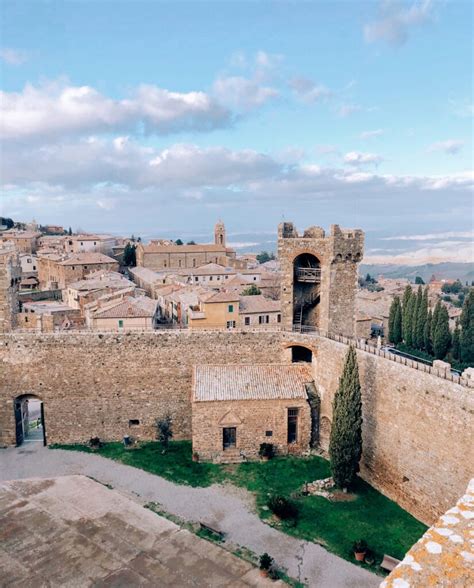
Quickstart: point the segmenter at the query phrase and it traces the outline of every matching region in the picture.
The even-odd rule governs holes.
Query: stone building
[[[9,241],[13,243],[19,252],[24,253],[35,253],[38,248],[38,241],[41,236],[41,233],[34,231],[25,231],[9,230],[1,233],[0,236],[0,241],[4,242]]]
[[[101,253],[95,252],[87,252],[89,253],[65,254],[50,254],[38,257],[38,275],[41,288],[46,289],[63,289],[70,283],[83,279],[89,274],[96,271],[118,271],[118,265],[117,261]]]
[[[332,225],[328,236],[321,227],[309,227],[301,236],[291,222],[284,222],[279,225],[278,234],[278,254],[281,267],[282,285],[281,293],[282,309],[282,323],[285,328],[300,327],[315,327],[323,331],[350,336],[354,335],[355,299],[358,265],[363,256],[364,232],[357,229],[342,229],[337,225]]]
[[[0,258],[0,333],[11,331],[16,325],[17,314],[19,309],[18,296],[18,290],[21,277],[21,268],[16,248],[10,244],[0,244]]]
[[[138,243],[136,251],[137,265],[157,271],[172,269],[197,268],[203,264],[212,263],[234,266],[238,265],[235,250],[226,247],[226,237],[224,224],[220,222],[215,225],[214,238],[214,244],[190,244],[176,245],[173,241],[153,240],[148,244]]]
[[[308,387],[314,385],[310,365],[201,365],[194,367],[192,389],[192,432],[193,452],[198,459],[219,462],[231,462],[258,458],[260,445],[264,443],[271,443],[278,454],[301,454],[309,449],[311,437],[311,413],[308,398]]]
[[[267,325],[281,325],[281,304],[279,300],[273,300],[261,295],[250,295],[240,296],[239,303],[239,325],[249,327],[261,327]]]

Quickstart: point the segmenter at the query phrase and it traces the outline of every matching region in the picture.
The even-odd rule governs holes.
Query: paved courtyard
[[[112,487],[142,504],[153,501],[161,504],[164,510],[188,521],[198,521],[206,523],[223,532],[228,542],[246,547],[258,555],[268,551],[279,567],[287,569],[289,575],[313,588],[374,588],[379,586],[381,578],[334,555],[318,545],[289,536],[263,523],[255,513],[253,496],[245,490],[226,485],[216,485],[206,488],[195,488],[176,484],[141,470],[91,454],[44,448],[38,443],[32,443],[21,447],[0,450],[0,481],[37,477],[46,478],[78,474],[84,474]]]
[[[65,476],[51,479],[33,479],[0,483],[0,585],[5,586],[71,586],[117,587],[148,586],[224,586],[241,587],[274,585],[269,579],[262,578],[257,568],[208,541],[201,539],[123,496],[84,476]]]

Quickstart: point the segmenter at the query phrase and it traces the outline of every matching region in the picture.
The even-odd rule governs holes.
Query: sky
[[[273,243],[279,221],[294,221],[297,227],[338,225],[366,230],[366,262],[473,261],[472,142],[473,119],[472,62],[473,50],[472,3],[452,0],[312,1],[105,1],[4,1],[0,1],[0,89],[0,166],[2,186],[0,214],[11,218],[117,234],[210,239],[215,220],[225,221],[231,243],[250,248]]]

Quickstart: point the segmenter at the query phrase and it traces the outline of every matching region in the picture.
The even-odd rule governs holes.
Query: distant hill
[[[359,273],[364,276],[368,273],[373,276],[382,275],[387,278],[397,279],[398,278],[405,278],[414,281],[416,276],[421,276],[425,282],[429,281],[434,274],[437,279],[455,279],[459,278],[463,283],[467,281],[470,284],[474,279],[474,266],[468,263],[443,262],[445,263],[426,264],[418,266],[384,264],[373,264],[375,265],[363,264],[360,266]]]

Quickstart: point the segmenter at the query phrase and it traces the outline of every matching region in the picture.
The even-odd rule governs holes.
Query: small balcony
[[[313,283],[321,283],[321,269],[318,267],[295,267],[295,277],[298,282]]]

